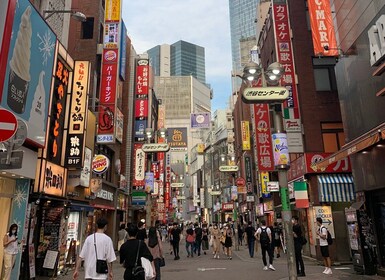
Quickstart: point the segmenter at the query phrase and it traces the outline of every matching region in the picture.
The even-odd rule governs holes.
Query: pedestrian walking
[[[271,246],[271,241],[272,239],[271,234],[271,230],[266,225],[266,221],[262,220],[261,223],[261,227],[257,229],[256,235],[255,233],[257,239],[259,240],[261,247],[262,254],[262,258],[264,266],[263,270],[267,270],[269,269],[275,271],[275,269],[273,265],[273,254]],[[268,254],[269,258],[269,266],[268,266],[266,258],[266,253]]]
[[[272,230],[274,252],[276,253],[276,257],[279,258],[280,256],[281,249],[282,245],[281,241],[283,234],[283,232],[281,228],[279,227],[278,222],[274,222],[273,231]]]
[[[125,228],[125,225],[123,224],[120,225],[120,230],[118,232],[118,251],[119,251],[122,244],[124,244],[128,237],[128,234]]]
[[[112,262],[116,260],[116,256],[114,250],[112,241],[110,237],[105,234],[107,227],[108,221],[104,218],[99,218],[96,223],[97,229],[95,233],[87,237],[85,241],[82,249],[78,257],[73,275],[73,279],[78,279],[79,271],[82,262],[84,261],[85,279],[113,279]],[[96,266],[97,260],[105,260],[107,263],[108,273],[96,273]]]
[[[220,243],[221,233],[220,229],[219,229],[217,224],[214,224],[213,228],[211,232],[213,247],[214,260],[215,258],[219,259],[220,257],[219,258],[221,244]]]
[[[132,272],[133,269],[136,265],[136,260],[138,265],[142,265],[141,260],[142,257],[147,259],[150,261],[156,278],[156,269],[154,263],[154,259],[146,243],[141,240],[137,239],[137,235],[139,230],[135,224],[131,224],[127,229],[128,233],[128,239],[121,247],[119,252],[120,254],[120,263],[124,266],[125,270],[124,275],[124,280],[130,280],[134,279]]]
[[[16,257],[19,251],[18,246],[18,239],[17,232],[18,228],[17,224],[12,224],[3,239],[4,255],[4,280],[10,280],[11,278],[11,274],[12,270],[14,267],[16,259]]]
[[[240,222],[237,227],[238,227],[238,245],[242,246],[244,235],[244,231],[243,224],[242,226]]]
[[[255,230],[253,226],[251,221],[248,221],[248,225],[245,230],[246,235],[247,239],[247,243],[249,251],[249,254],[252,259],[254,256],[255,237]]]
[[[207,224],[203,224],[202,229],[202,249],[205,256],[206,254],[206,252],[209,248],[209,238],[208,234],[209,234],[207,226]]]
[[[327,238],[328,234],[328,230],[324,225],[323,227],[323,222],[322,218],[318,217],[317,217],[316,221],[319,228],[317,232],[317,236],[319,237],[320,248],[322,257],[323,257],[325,266],[325,270],[323,272],[324,274],[331,275],[332,273],[331,265],[331,261],[329,253],[329,244]]]
[[[190,224],[186,230],[186,243],[185,245],[187,253],[187,257],[193,257],[194,249],[195,238],[196,236],[194,231],[191,224]]]
[[[149,230],[148,238],[147,243],[146,243],[152,256],[153,256],[154,265],[156,273],[156,277],[155,280],[159,280],[161,279],[160,264],[162,260],[163,258],[164,260],[161,238],[158,231],[157,231],[155,227],[151,227]]]
[[[142,220],[138,222],[138,231],[137,236],[136,238],[140,240],[145,241],[146,238],[147,240],[147,234],[144,221],[142,218]]]
[[[302,255],[302,249],[304,242],[304,238],[301,227],[298,222],[298,217],[294,215],[292,219],[293,227],[294,244],[295,250],[297,277],[302,277],[306,276],[305,273],[305,269],[303,260]]]
[[[178,223],[174,222],[173,224],[173,228],[171,229],[170,236],[172,240],[172,243],[174,255],[174,260],[178,260],[180,259],[179,252],[179,246],[180,240],[181,230],[178,225]]]
[[[201,227],[200,227],[198,223],[195,223],[194,228],[195,235],[194,252],[196,254],[199,256],[201,255],[201,247],[203,235],[203,231]]]
[[[231,249],[233,245],[233,232],[230,226],[226,226],[228,227],[225,230],[225,242],[224,244],[226,252],[227,257],[230,261],[232,258],[232,251]]]

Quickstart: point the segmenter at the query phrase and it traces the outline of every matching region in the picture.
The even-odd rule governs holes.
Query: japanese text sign
[[[274,162],[272,146],[271,127],[270,123],[270,119],[269,106],[266,104],[254,104],[254,113],[256,140],[257,145],[258,165],[258,171],[274,171]]]

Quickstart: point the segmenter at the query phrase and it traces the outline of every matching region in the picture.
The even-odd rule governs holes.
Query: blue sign
[[[210,128],[210,113],[192,113],[191,116],[191,128]]]
[[[144,138],[145,136],[145,131],[147,120],[135,120],[135,128],[134,137],[137,138]]]
[[[123,21],[122,20],[121,37],[120,53],[119,70],[120,76],[124,81],[126,78],[126,65],[127,51],[126,46],[127,30],[125,25]]]
[[[37,146],[45,146],[45,139],[48,109],[49,105],[52,77],[56,46],[56,36],[33,6],[26,0],[19,0],[16,6],[14,19],[12,29],[12,36],[10,42],[3,91],[0,106],[14,113],[18,118],[23,120],[27,123],[28,131],[27,138],[31,140]]]

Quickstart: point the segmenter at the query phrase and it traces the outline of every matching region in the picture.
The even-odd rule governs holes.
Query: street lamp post
[[[162,128],[155,132],[152,128],[145,128],[145,136],[147,143],[142,146],[142,150],[147,154],[147,172],[151,172],[151,165],[153,161],[153,154],[160,152],[165,152],[169,150],[169,143],[151,143],[152,139],[155,138],[155,142],[157,142],[157,137],[155,137],[156,133],[161,139],[166,139],[167,135],[167,128]],[[151,217],[152,211],[151,212],[152,207],[152,203],[151,190],[146,190],[146,223],[147,227],[151,227],[152,223],[150,222],[152,221]]]
[[[49,19],[52,15],[57,14],[65,14],[63,13],[71,14],[71,15],[74,19],[78,21],[84,22],[88,19],[87,18],[82,12],[70,10],[45,10],[43,11],[45,19],[45,20]]]
[[[229,155],[229,161],[226,161],[226,155],[222,154],[220,155],[221,159],[221,162],[226,164],[220,166],[219,169],[222,172],[226,172],[231,173],[232,179],[232,184],[231,188],[235,187],[235,175],[238,170],[239,169],[237,165],[234,165],[235,160],[235,156],[233,155]],[[233,223],[235,235],[235,240],[234,242],[235,246],[235,250],[239,251],[238,238],[238,229],[237,222],[238,218],[237,203],[237,198],[235,199],[234,197],[233,202],[233,217],[234,223]]]
[[[274,109],[274,125],[276,133],[283,133],[282,115],[281,104],[288,96],[288,92],[286,88],[280,87],[267,87],[267,83],[277,86],[284,71],[283,67],[277,62],[275,62],[268,66],[269,67],[265,70],[259,65],[255,63],[249,63],[244,69],[243,76],[236,75],[246,81],[251,82],[258,79],[260,77],[262,81],[262,87],[254,87],[246,88],[242,94],[243,101],[247,103],[268,103],[272,105]],[[284,227],[284,232],[286,237],[287,255],[289,274],[289,279],[297,279],[295,261],[295,252],[293,234],[291,221],[292,217],[288,187],[287,171],[289,168],[289,161],[285,164],[280,164],[275,166],[278,174],[280,188],[282,211],[282,216]],[[267,98],[267,92],[269,93]]]

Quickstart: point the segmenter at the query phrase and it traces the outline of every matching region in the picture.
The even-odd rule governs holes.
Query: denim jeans
[[[187,242],[186,240],[186,250],[188,254],[189,257],[190,255],[193,256],[193,252],[194,248],[193,245],[194,247],[194,242]],[[191,247],[191,252],[190,250]]]

